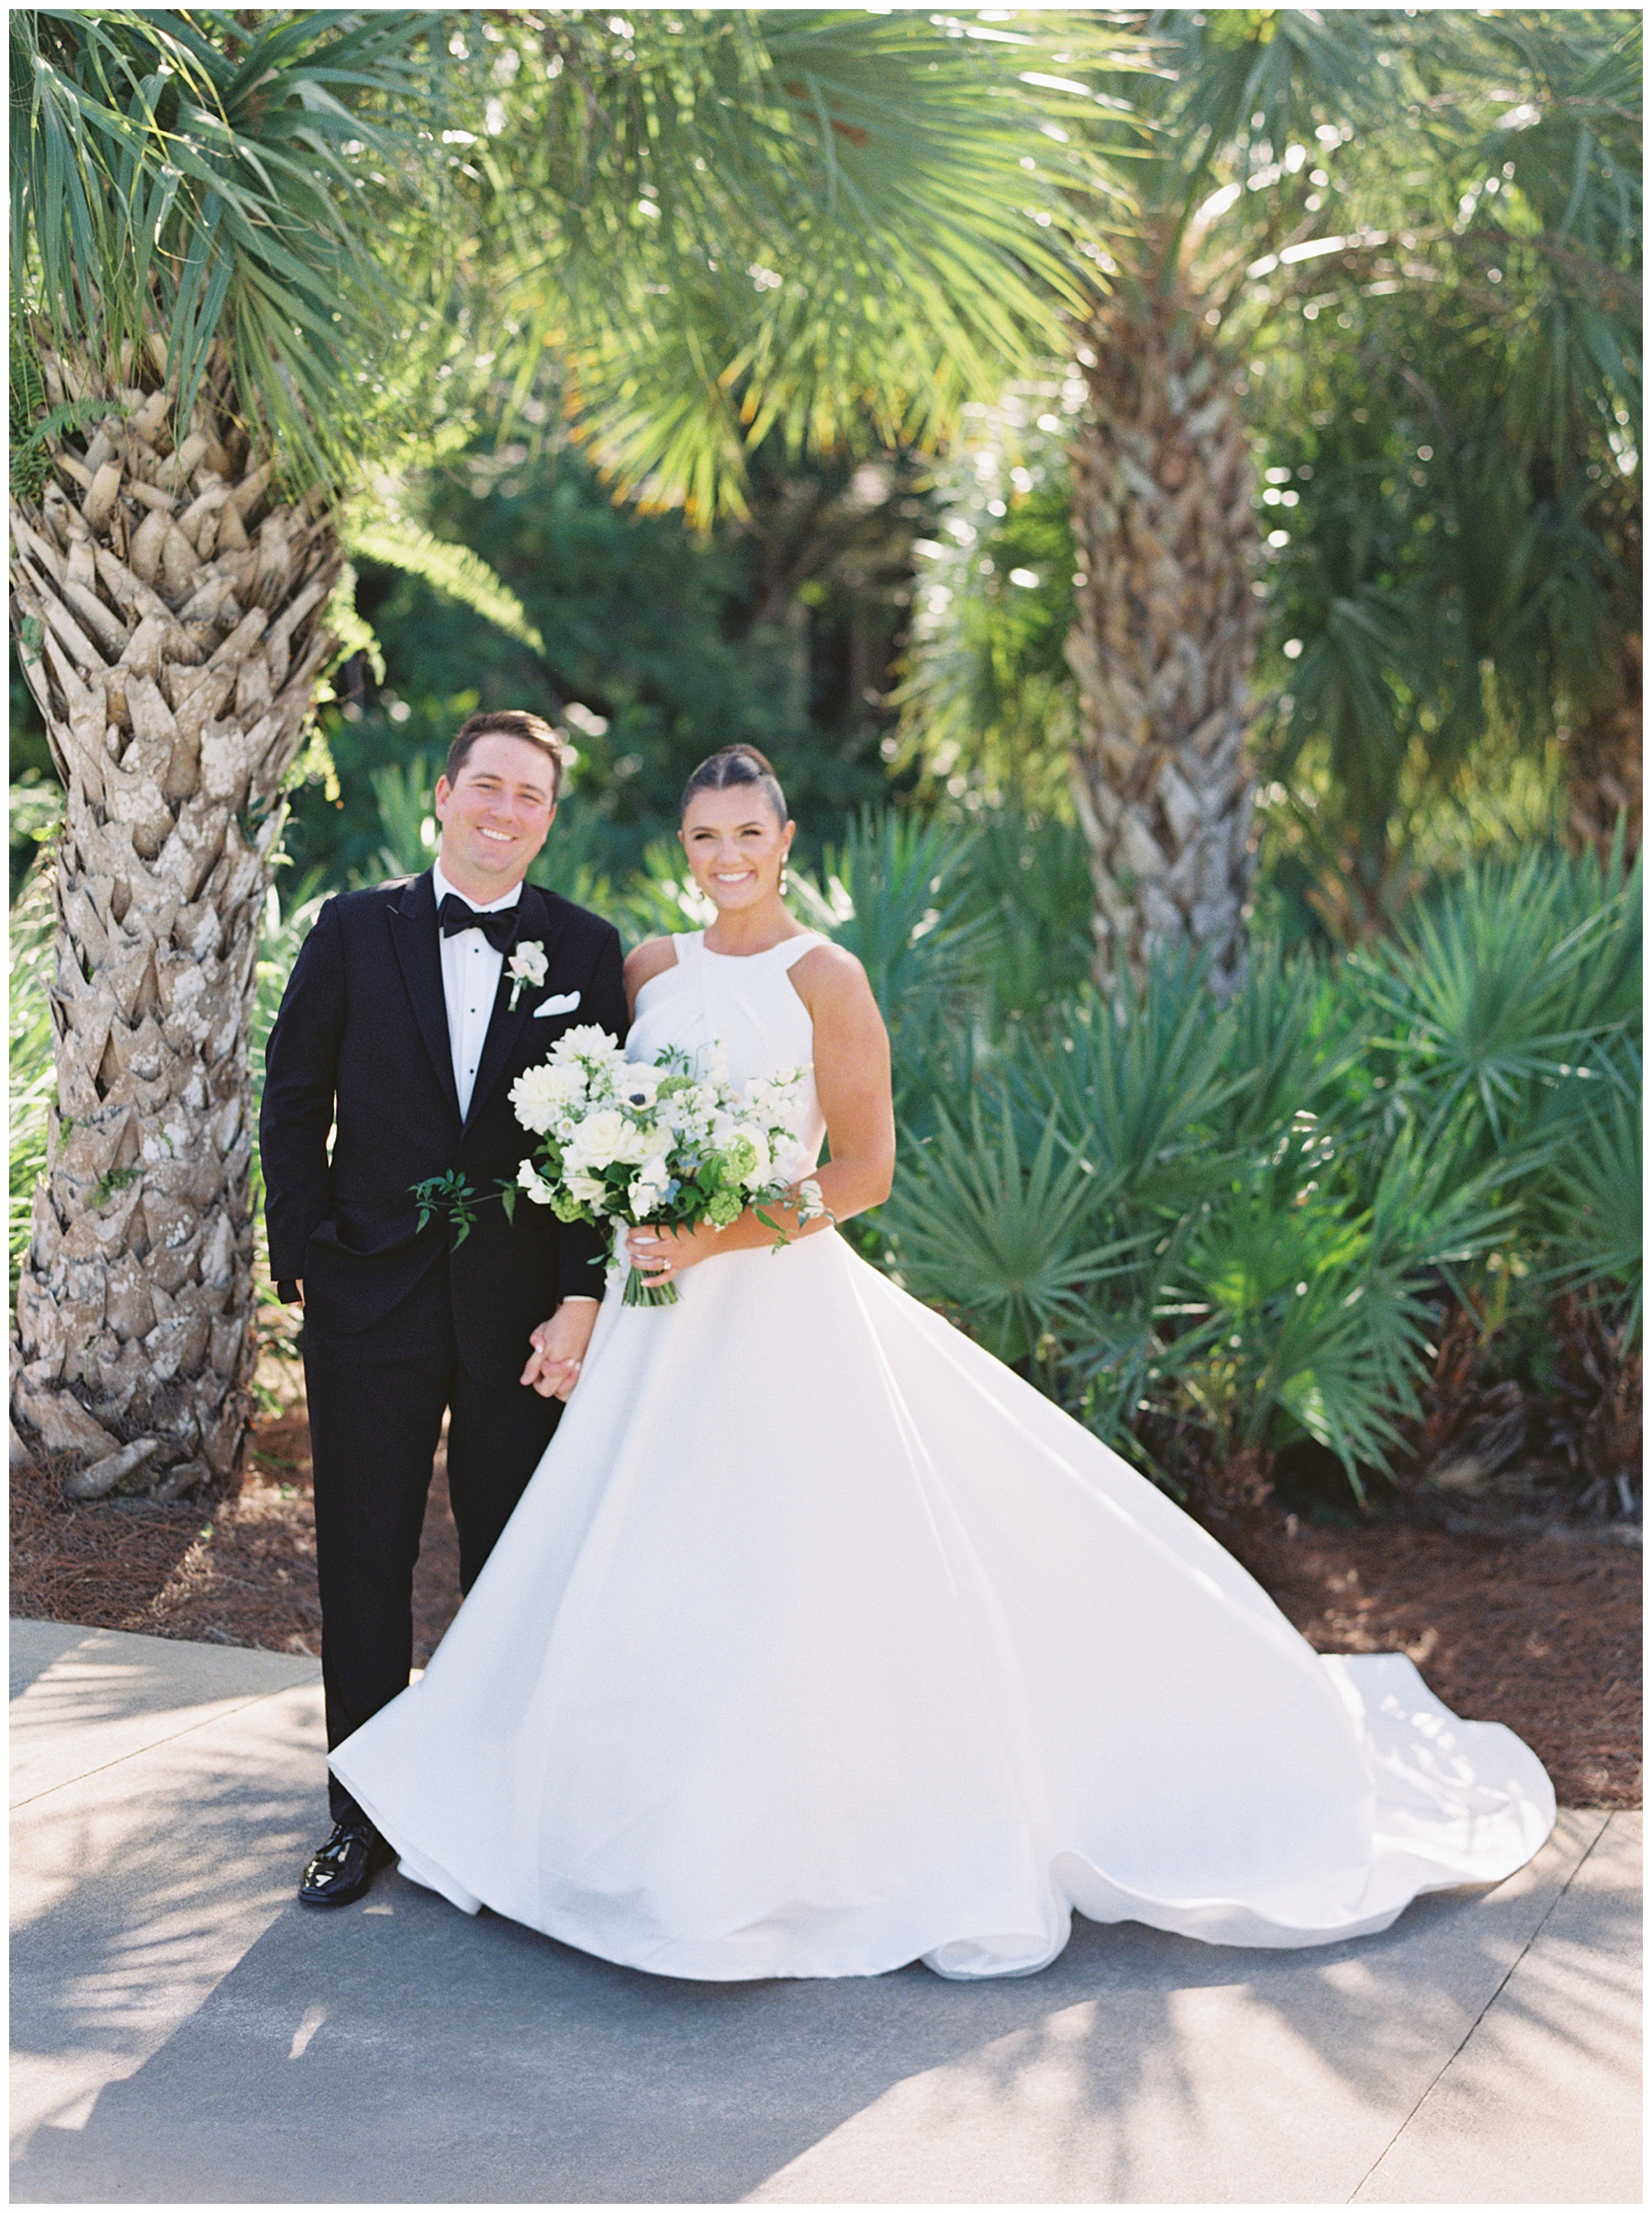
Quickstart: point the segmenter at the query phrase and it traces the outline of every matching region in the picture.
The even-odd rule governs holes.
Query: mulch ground
[[[1266,1508],[1218,1531],[1310,1642],[1322,1652],[1404,1651],[1447,1705],[1467,1718],[1502,1721],[1543,1758],[1563,1805],[1594,1808],[1641,1805],[1640,1677],[1642,1579],[1640,1548],[1608,1531],[1558,1527],[1538,1533],[1464,1534],[1397,1523],[1323,1528]],[[210,1504],[116,1500],[65,1505],[48,1470],[14,1472],[11,1563],[12,1614],[163,1636],[281,1650],[319,1652],[319,1625],[307,1428],[301,1411],[259,1424],[238,1493]],[[427,1660],[458,1606],[457,1548],[440,1461],[415,1585],[416,1665]]]
[[[1563,1806],[1626,1807],[1642,1804],[1641,1697],[1643,1590],[1641,1548],[1609,1530],[1564,1525],[1521,1534],[1471,1534],[1393,1523],[1323,1529],[1267,1510],[1219,1533],[1310,1643],[1322,1652],[1403,1651],[1446,1705],[1464,1718],[1502,1722],[1532,1747],[1548,1770]]]
[[[301,1411],[257,1424],[238,1492],[220,1501],[160,1504],[138,1498],[64,1503],[52,1473],[34,1467],[12,1471],[10,1606],[13,1615],[162,1636],[319,1656],[321,1613],[318,1595],[307,1424]],[[460,1604],[457,1539],[448,1503],[444,1459],[439,1454],[415,1579],[415,1665],[426,1663]]]

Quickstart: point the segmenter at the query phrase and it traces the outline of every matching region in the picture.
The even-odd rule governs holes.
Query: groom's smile
[[[556,810],[553,780],[542,749],[505,733],[489,733],[476,740],[451,785],[444,776],[436,787],[436,814],[441,824],[440,856],[444,875],[458,891],[476,903],[487,904],[508,894],[523,877],[543,844]]]

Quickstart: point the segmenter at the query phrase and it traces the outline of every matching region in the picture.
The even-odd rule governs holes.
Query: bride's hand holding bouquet
[[[653,1064],[630,1062],[608,1033],[586,1024],[565,1033],[542,1064],[519,1076],[509,1093],[519,1121],[540,1139],[535,1154],[523,1163],[517,1181],[531,1202],[550,1206],[561,1221],[616,1222],[631,1227],[623,1303],[666,1306],[678,1299],[671,1276],[715,1248],[717,1235],[750,1208],[782,1245],[795,1234],[772,1210],[795,1209],[798,1227],[827,1213],[819,1185],[805,1173],[799,1179],[795,1118],[802,1069],[753,1082],[737,1093],[715,1051],[697,1061],[679,1048],[666,1048]]]

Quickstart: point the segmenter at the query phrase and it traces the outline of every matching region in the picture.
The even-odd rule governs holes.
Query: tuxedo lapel
[[[392,938],[404,981],[421,1035],[446,1098],[457,1121],[459,1108],[441,971],[438,922],[431,874],[428,871],[407,883],[398,902],[389,909]]]
[[[526,983],[519,993],[514,1012],[508,1006],[514,987],[508,957],[501,970],[499,985],[478,1066],[465,1123],[467,1128],[475,1121],[505,1067],[509,1064],[536,1006],[554,988],[553,976],[560,923],[553,907],[537,888],[523,884],[516,944],[539,941],[546,956],[545,980],[537,986]]]

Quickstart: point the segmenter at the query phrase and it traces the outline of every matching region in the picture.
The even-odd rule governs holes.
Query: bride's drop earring
[[[778,895],[784,898],[787,892],[788,876],[788,853],[783,853],[778,881]]]

